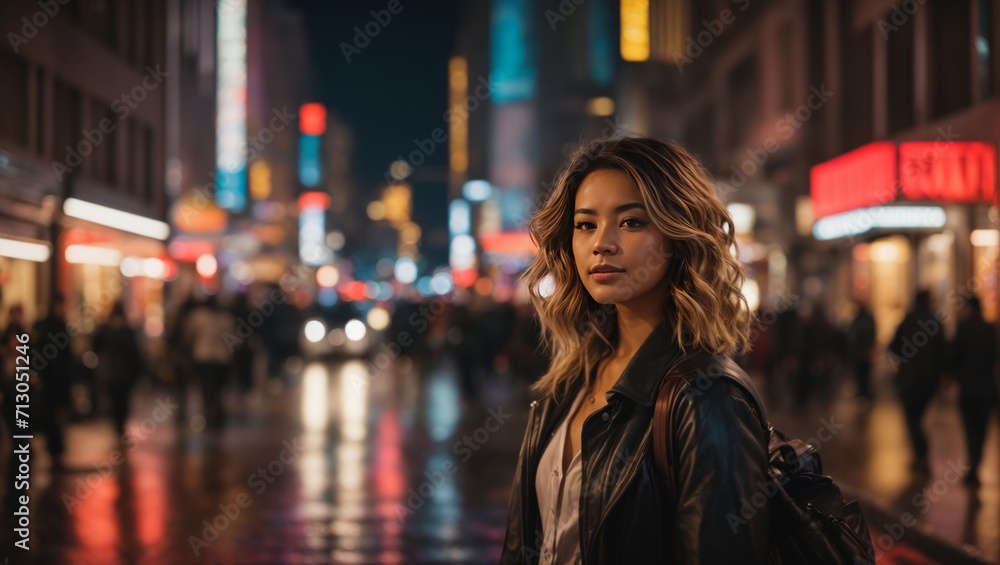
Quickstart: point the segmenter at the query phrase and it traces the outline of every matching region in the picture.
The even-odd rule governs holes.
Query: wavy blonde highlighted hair
[[[577,272],[572,248],[573,212],[577,192],[584,179],[595,170],[615,170],[624,173],[635,183],[652,223],[670,241],[670,258],[663,284],[670,286],[663,314],[680,349],[686,352],[701,349],[724,354],[748,350],[752,316],[741,290],[744,279],[743,267],[729,250],[736,244],[733,222],[724,202],[716,193],[711,178],[696,159],[681,146],[647,138],[598,139],[580,147],[561,170],[543,206],[530,218],[529,230],[540,251],[523,276],[528,285],[530,297],[540,319],[543,338],[553,355],[549,369],[532,388],[545,395],[565,394],[580,377],[588,387],[596,365],[613,352],[617,336],[617,315],[614,307],[597,303],[585,288]],[[551,293],[542,297],[538,285],[550,274],[555,285]]]

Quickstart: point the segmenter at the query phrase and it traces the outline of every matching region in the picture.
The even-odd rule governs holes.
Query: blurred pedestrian
[[[483,318],[482,330],[484,334],[483,341],[484,349],[483,354],[484,374],[494,376],[509,370],[510,343],[512,339],[516,317],[516,312],[509,301],[497,301],[492,298],[488,298]]]
[[[965,431],[970,470],[964,479],[967,484],[974,486],[979,484],[978,471],[982,458],[990,412],[997,404],[997,393],[996,370],[997,354],[996,350],[997,336],[995,327],[983,318],[980,300],[973,295],[960,311],[961,317],[957,327],[952,349],[951,366],[961,386],[960,404]]]
[[[36,322],[34,329],[33,349],[43,354],[36,357],[38,371],[42,386],[40,398],[41,427],[46,436],[46,446],[56,468],[61,468],[61,456],[64,450],[63,425],[71,404],[71,388],[77,365],[72,352],[69,334],[65,316],[65,301],[61,294],[57,294],[51,299],[49,311],[46,317]]]
[[[99,328],[92,341],[92,348],[98,357],[98,370],[108,388],[113,422],[120,437],[124,435],[129,409],[130,394],[141,373],[144,371],[145,363],[140,349],[136,332],[128,321],[123,303],[116,301],[106,322]]]
[[[35,427],[24,429],[16,427],[17,422],[16,407],[16,385],[24,379],[33,387],[28,373],[16,371],[17,357],[22,353],[17,350],[18,345],[23,347],[27,332],[24,320],[24,312],[20,304],[13,304],[8,311],[8,324],[0,333],[0,404],[0,409],[3,413],[7,436],[24,433],[31,433]],[[7,458],[6,474],[3,478],[5,487],[4,506],[13,506],[16,500],[16,490],[11,487],[12,483],[11,478],[17,474],[18,459],[12,454]],[[34,393],[29,389],[29,395]]]
[[[480,370],[482,366],[485,349],[480,315],[474,308],[474,304],[470,301],[457,303],[454,308],[452,318],[453,339],[451,341],[459,375],[460,393],[465,404],[475,406],[480,400],[481,379]]]
[[[232,342],[233,366],[238,393],[243,396],[249,393],[253,386],[253,377],[254,353],[257,336],[251,335],[246,338]],[[234,319],[249,320],[252,312],[249,301],[244,291],[236,295],[232,307],[232,312]]]
[[[221,429],[225,420],[225,416],[222,396],[226,379],[232,365],[233,357],[225,338],[226,334],[235,334],[235,322],[232,314],[220,305],[215,295],[210,295],[192,311],[187,322],[185,333],[187,342],[190,346],[195,373],[202,389],[204,415],[208,428],[215,430]]]
[[[426,319],[420,312],[419,297],[400,296],[393,302],[392,307],[389,326],[385,334],[386,342],[392,344],[399,349],[399,357],[408,356],[412,358],[419,347],[418,342],[424,340],[427,329],[429,325]]]
[[[793,389],[796,409],[804,410],[809,402],[818,394],[829,390],[831,366],[831,348],[835,346],[832,328],[819,305],[804,301],[798,308],[797,334],[794,340],[797,358]]]
[[[848,329],[848,339],[850,358],[857,384],[857,397],[867,400],[871,399],[871,375],[876,337],[876,329],[874,317],[865,303],[857,302],[857,312]]]
[[[932,309],[930,292],[923,290],[916,294],[912,310],[908,312],[898,327],[888,348],[897,371],[896,377],[914,457],[911,468],[925,473],[929,468],[927,439],[921,425],[922,418],[928,404],[938,388],[946,360],[946,345],[942,324]]]
[[[0,408],[3,412],[3,418],[7,426],[7,434],[15,433],[16,408],[15,401],[17,378],[17,358],[20,354],[16,348],[20,345],[24,346],[24,340],[21,336],[27,336],[28,332],[24,320],[24,312],[21,304],[12,304],[8,312],[8,324],[0,334],[0,378]]]
[[[773,332],[772,358],[769,364],[771,368],[768,374],[766,384],[766,393],[772,406],[787,406],[789,398],[788,393],[792,390],[798,371],[800,341],[798,307],[796,303],[792,303],[787,307],[779,310],[775,317]]]
[[[528,303],[516,305],[516,314],[515,327],[511,344],[511,358],[515,374],[529,384],[534,382],[545,373],[548,363],[542,344],[542,331],[538,318]]]
[[[13,304],[8,311],[8,323],[0,335],[0,358],[6,364],[2,367],[5,374],[13,372],[15,364],[14,360],[17,354],[16,348],[20,343],[16,337],[27,333],[27,328],[25,324],[23,307],[19,304]]]
[[[300,354],[300,344],[299,337],[303,330],[303,316],[298,307],[290,302],[291,297],[287,294],[277,285],[270,285],[266,296],[273,297],[278,295],[279,299],[272,299],[273,312],[269,316],[268,320],[260,329],[261,335],[268,358],[268,377],[282,379],[286,376],[285,363],[290,357]]]
[[[190,356],[191,350],[186,341],[185,333],[189,316],[199,303],[192,294],[188,294],[184,301],[179,304],[168,320],[167,326],[168,330],[167,337],[168,358],[171,362],[172,378],[172,387],[178,398],[178,407],[176,415],[176,422],[185,422],[187,418],[187,393],[189,377],[194,371],[193,362]]]

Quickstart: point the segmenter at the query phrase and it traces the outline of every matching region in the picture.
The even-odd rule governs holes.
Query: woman
[[[726,207],[696,160],[681,147],[650,139],[628,138],[590,142],[576,153],[559,176],[543,208],[532,219],[529,226],[540,252],[525,274],[553,358],[548,372],[533,386],[542,397],[532,404],[513,489],[501,563],[762,564],[768,541],[767,507],[748,515],[741,509],[766,481],[767,454],[761,420],[750,399],[727,380],[696,380],[714,369],[709,353],[730,353],[747,349],[752,318],[741,292],[743,273],[732,253],[734,230]],[[680,359],[694,360],[694,370],[685,371],[686,388],[672,411],[672,454],[676,496],[671,496],[654,463],[651,426],[658,388],[668,368]]]

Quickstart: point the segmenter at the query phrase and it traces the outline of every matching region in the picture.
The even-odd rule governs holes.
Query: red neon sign
[[[874,142],[811,168],[811,193],[814,217],[819,218],[859,208],[882,204],[894,200],[897,178],[895,145],[891,142]]]
[[[215,255],[215,246],[212,242],[205,240],[173,240],[168,247],[168,255],[176,261],[193,263],[202,255]]]
[[[537,253],[537,247],[528,232],[504,232],[502,233],[493,233],[483,234],[481,238],[481,244],[484,251],[511,254],[516,254],[533,255]]]
[[[313,208],[325,210],[330,206],[330,196],[323,192],[313,191],[300,194],[298,201],[300,211]]]
[[[319,103],[308,103],[300,106],[299,119],[300,132],[305,135],[322,135],[326,129],[326,121],[327,113],[325,107]]]
[[[364,301],[367,297],[367,285],[362,281],[351,281],[343,284],[338,287],[340,294],[345,300],[352,301]]]
[[[898,147],[892,142],[875,142],[813,167],[810,173],[810,186],[814,218],[820,218],[856,209],[880,205],[899,200],[929,200],[937,202],[992,202],[995,196],[997,177],[996,159],[997,153],[995,145],[983,142],[936,142],[903,142]]]
[[[996,179],[996,147],[990,144],[981,142],[938,142],[907,142],[899,145],[901,192],[905,198],[916,200],[931,200],[943,202],[990,202],[994,199]]]
[[[467,288],[474,285],[478,277],[478,271],[474,268],[469,268],[467,269],[456,269],[452,270],[452,277],[455,285],[459,287]]]

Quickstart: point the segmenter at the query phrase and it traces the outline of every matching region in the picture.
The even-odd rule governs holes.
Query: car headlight
[[[326,325],[320,320],[314,319],[306,322],[304,329],[304,334],[307,340],[313,343],[316,343],[324,339],[327,333]]]
[[[345,328],[344,328],[347,338],[353,341],[360,341],[365,337],[367,330],[365,325],[361,320],[353,319],[346,323]]]

